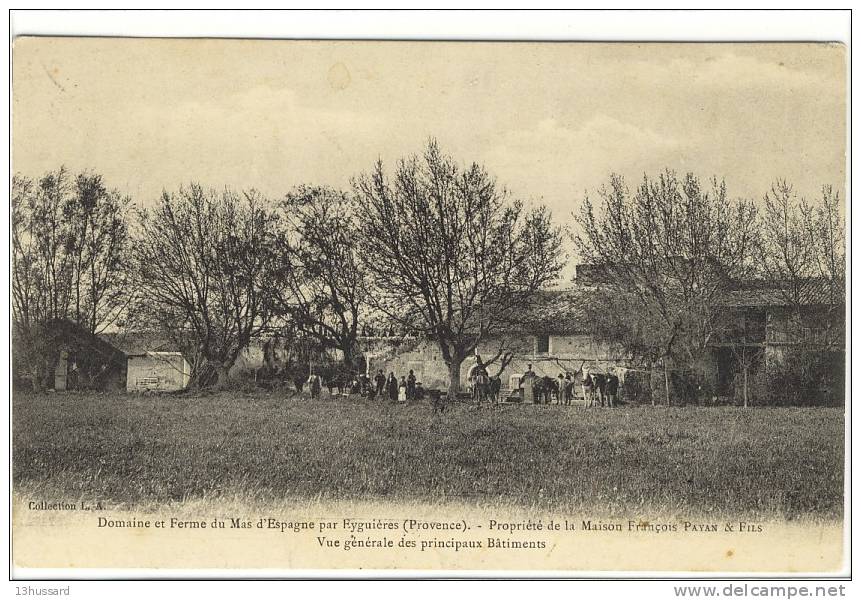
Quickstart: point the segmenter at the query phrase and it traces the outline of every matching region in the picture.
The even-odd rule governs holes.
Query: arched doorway
[[[466,374],[465,381],[461,382],[465,385],[464,386],[467,391],[472,392],[472,383],[475,372],[478,367],[478,363],[473,356],[472,358],[473,362],[466,370]]]

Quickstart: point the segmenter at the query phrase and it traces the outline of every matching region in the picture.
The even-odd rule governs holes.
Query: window
[[[544,354],[549,353],[550,340],[549,335],[540,335],[536,337],[536,353],[542,353]]]

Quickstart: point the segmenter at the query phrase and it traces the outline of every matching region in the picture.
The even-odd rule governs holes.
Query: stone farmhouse
[[[750,376],[757,374],[766,366],[780,363],[791,349],[803,347],[825,358],[831,366],[825,385],[842,388],[845,365],[845,304],[831,297],[829,285],[820,280],[811,280],[803,283],[796,296],[801,308],[800,320],[788,301],[785,286],[761,281],[738,283],[723,300],[729,322],[723,334],[716,339],[696,369],[713,402],[736,402],[741,392],[741,361],[746,359]],[[513,389],[530,364],[537,375],[555,377],[562,373],[575,373],[583,366],[593,372],[606,372],[611,366],[629,388],[642,387],[647,373],[613,344],[601,343],[592,334],[582,311],[583,294],[577,292],[584,287],[602,285],[602,269],[580,264],[573,287],[562,290],[542,290],[517,324],[505,329],[504,333],[483,341],[476,350],[482,361],[497,354],[501,346],[514,353],[514,357],[501,374],[503,389]],[[446,388],[449,375],[439,349],[432,340],[404,339],[364,339],[370,373],[382,368],[385,373],[394,372],[398,378],[412,370],[425,388]],[[461,386],[467,387],[477,360],[470,356],[461,367]],[[488,371],[494,372],[499,368],[491,366]]]

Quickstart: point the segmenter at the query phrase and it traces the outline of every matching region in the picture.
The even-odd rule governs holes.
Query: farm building
[[[135,392],[144,391],[176,391],[185,388],[189,383],[191,372],[190,365],[180,352],[164,352],[153,351],[137,354],[128,355],[127,378],[127,390]]]
[[[103,335],[123,351],[127,358],[126,376],[124,384],[127,391],[174,391],[185,388],[190,381],[191,368],[181,352],[177,351],[175,344],[162,334],[152,331],[127,331],[107,334]]]
[[[38,337],[44,350],[38,354],[47,357],[43,366],[39,360],[27,360],[27,354],[18,350],[21,346],[17,340],[13,343],[14,377],[17,385],[30,383],[30,387],[35,387],[34,379],[38,378],[40,387],[60,391],[85,389],[106,391],[126,389],[130,391],[149,390],[167,391],[181,389],[188,384],[191,368],[179,352],[168,351],[169,344],[157,335],[145,332],[93,334],[84,328],[67,319],[57,319],[43,326]]]
[[[28,381],[33,387],[50,388],[60,391],[80,389],[110,390],[121,389],[125,386],[126,356],[119,348],[68,319],[56,319],[43,325],[35,336],[39,344],[38,348],[26,349],[24,343],[17,338],[17,328],[13,328],[13,378],[17,385]]]
[[[738,396],[742,382],[740,360],[746,356],[751,357],[751,369],[753,376],[768,369],[795,368],[799,359],[804,363],[802,369],[813,371],[821,379],[819,391],[829,403],[841,403],[844,392],[845,368],[845,303],[824,280],[813,279],[803,282],[795,292],[794,307],[787,299],[789,295],[785,285],[762,282],[744,282],[730,292],[724,302],[730,316],[729,330],[712,343],[709,368],[717,397]]]
[[[290,344],[288,340],[282,336],[269,334],[254,337],[248,346],[242,350],[228,373],[232,380],[256,380],[258,370],[267,365],[283,371],[292,361],[309,359],[308,350]],[[145,356],[162,357],[182,355],[176,341],[156,331],[145,331],[139,330],[104,335],[129,356],[129,363],[146,364]],[[335,350],[326,352],[314,352],[311,358],[313,365],[319,366],[325,363],[338,363],[340,356]],[[130,372],[128,382],[128,389],[132,391],[140,388],[134,382]],[[190,366],[180,367],[176,365],[168,368],[175,372],[181,371],[190,372]],[[163,389],[152,382],[144,382],[145,389]],[[154,364],[150,367],[163,372],[169,369],[163,364]],[[171,389],[178,389],[179,380],[170,384]],[[188,384],[190,376],[186,374],[184,386]],[[157,375],[151,374],[142,379],[151,379]],[[168,376],[163,373],[161,377]],[[173,359],[178,362],[178,357]]]
[[[560,373],[574,373],[584,365],[595,372],[617,366],[622,378],[630,362],[620,351],[598,341],[591,335],[578,307],[579,296],[575,290],[547,290],[538,293],[532,304],[517,321],[504,328],[504,333],[491,336],[478,345],[476,352],[484,361],[496,355],[502,348],[513,354],[513,358],[500,375],[504,389],[517,388],[517,379],[531,366],[536,375],[556,378]],[[399,377],[412,370],[424,387],[443,389],[448,386],[449,372],[438,346],[432,339],[402,338],[366,338],[362,340],[371,373],[381,369],[387,374],[392,371]],[[476,356],[470,356],[462,363],[460,374],[462,389],[467,387],[477,365]],[[492,366],[489,370],[494,374],[498,368]]]
[[[761,281],[738,283],[724,301],[731,326],[711,344],[710,350],[695,367],[700,386],[699,393],[706,394],[711,401],[732,402],[739,400],[742,382],[740,361],[747,361],[750,378],[764,372],[764,367],[778,365],[802,347],[825,365],[821,393],[832,403],[842,398],[845,362],[845,306],[828,297],[829,289],[822,281],[805,282],[797,300],[801,305],[801,323],[787,304],[785,286]],[[503,387],[513,387],[530,364],[538,376],[556,377],[561,373],[574,373],[583,365],[593,372],[600,372],[614,366],[624,385],[626,377],[635,385],[643,386],[647,374],[631,362],[621,349],[598,341],[590,331],[590,324],[582,315],[583,289],[602,285],[608,280],[606,271],[593,265],[579,265],[574,287],[567,290],[546,290],[538,292],[535,300],[515,322],[480,344],[476,352],[484,359],[494,356],[503,345],[515,355],[501,375]],[[387,374],[392,371],[399,377],[412,370],[425,388],[446,388],[449,377],[448,369],[435,342],[428,339],[405,338],[401,339],[362,339],[371,372],[381,369]],[[468,357],[461,366],[461,386],[466,388],[476,364],[476,357]]]

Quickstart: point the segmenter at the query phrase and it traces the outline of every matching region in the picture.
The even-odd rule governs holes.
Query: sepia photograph
[[[212,569],[289,574],[305,570],[590,574],[841,573],[847,569],[847,254],[848,48],[842,42],[697,42],[200,39],[23,35],[12,39],[10,221],[12,576],[48,569]]]

